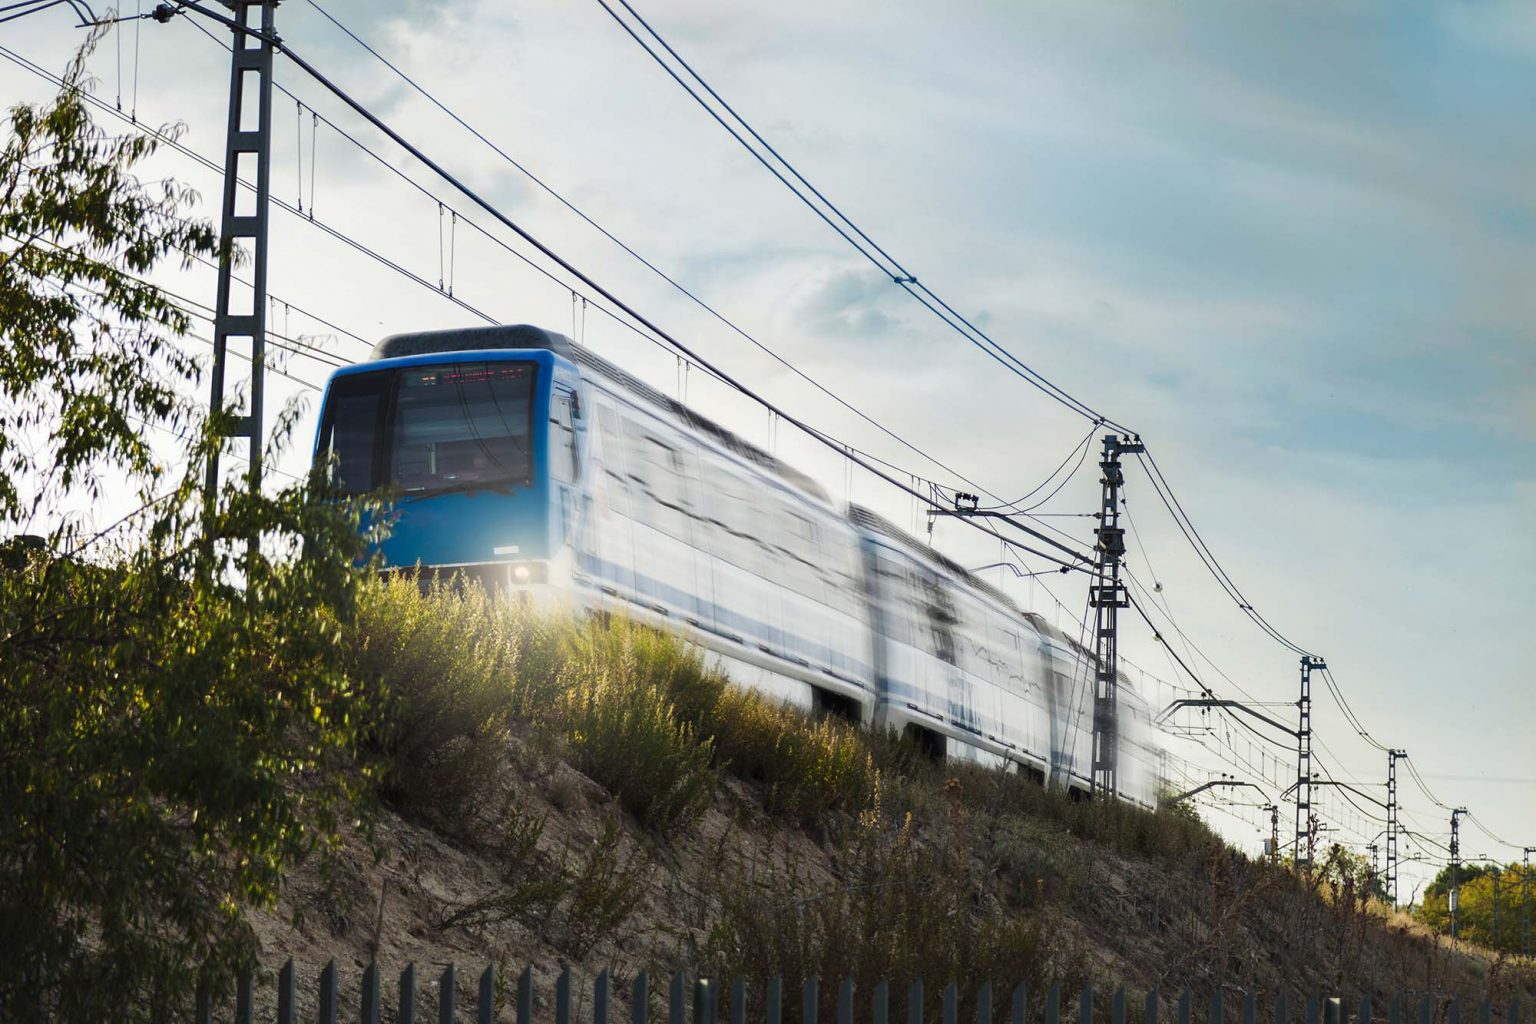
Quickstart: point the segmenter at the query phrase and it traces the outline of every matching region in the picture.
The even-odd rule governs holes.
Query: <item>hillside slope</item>
[[[639,968],[748,979],[757,992],[769,976],[855,978],[860,988],[924,978],[936,1013],[939,988],[953,978],[966,990],[988,979],[997,988],[1125,984],[1131,991],[1192,989],[1202,999],[1215,989],[1353,994],[1475,998],[1536,994],[1532,968],[1446,948],[1409,924],[1363,904],[1348,873],[1323,871],[1308,885],[1280,867],[1249,861],[1186,814],[1074,802],[1013,775],[929,763],[903,745],[828,722],[814,723],[731,688],[670,640],[626,625],[572,624],[534,616],[478,594],[418,596],[412,583],[398,581],[372,592],[353,636],[359,676],[376,686],[374,749],[379,805],[367,828],[353,828],[328,864],[317,858],[291,878],[281,905],[253,920],[267,967],[292,954],[307,978],[333,956],[342,967],[497,963],[505,980],[530,963],[544,982],[568,964],[586,981],[606,966],[624,984]]]

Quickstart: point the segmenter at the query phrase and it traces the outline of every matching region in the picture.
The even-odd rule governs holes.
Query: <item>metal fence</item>
[[[1220,1024],[1521,1024],[1518,999],[1497,1010],[1487,999],[1464,1008],[1459,997],[1395,997],[1381,1007],[1369,997],[1305,996],[1293,1005],[1283,991],[1268,999],[1262,1013],[1256,993],[1214,993],[1198,1007],[1188,988],[1166,1001],[1155,991],[1130,1001],[1124,988],[1103,995],[1085,987],[1074,1001],[1057,986],[1047,989],[1039,1006],[1032,1006],[1024,984],[1008,993],[1005,1017],[989,983],[981,985],[966,1002],[974,1012],[967,1024]],[[665,997],[651,991],[649,972],[639,971],[628,983],[628,998],[616,1006],[613,980],[605,969],[592,983],[589,1024],[624,1024],[619,1015],[627,1009],[628,1024],[766,1024],[816,1024],[822,1008],[823,988],[814,976],[795,990],[775,977],[759,993],[749,993],[746,981],[689,980],[681,971],[670,976]],[[439,1024],[459,1022],[461,978],[451,964],[433,981],[419,982],[414,963],[402,970],[388,1008],[380,969],[375,962],[362,971],[356,1004],[359,1024],[428,1022],[420,1003],[433,1002]],[[903,1004],[893,1007],[892,987],[883,980],[861,995],[850,978],[826,994],[833,1011],[827,1024],[923,1024],[929,1019],[922,980],[909,984]],[[494,966],[487,966],[471,984],[475,996],[462,1008],[479,1024],[515,1018],[516,1024],[535,1024],[538,1005],[532,968],[524,969],[511,992],[502,994]],[[338,968],[333,960],[320,972],[315,1004],[318,1024],[343,1024]],[[277,974],[276,1015],[277,1024],[297,1024],[299,1011],[297,973],[291,959]],[[236,978],[235,1017],[236,1024],[255,1024],[257,985],[254,967]],[[576,1022],[571,971],[565,968],[554,982],[553,1024]],[[961,1024],[961,992],[952,982],[941,990],[937,1024]],[[208,1000],[199,999],[197,1024],[212,1024],[216,1016]],[[513,1017],[498,1011],[498,995],[511,995]]]

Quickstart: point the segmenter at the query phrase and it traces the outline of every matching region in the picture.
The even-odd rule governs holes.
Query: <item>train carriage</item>
[[[1042,658],[1042,635],[1006,596],[870,510],[854,507],[848,513],[864,534],[866,584],[876,638],[877,725],[912,735],[937,754],[999,766],[1014,765],[1044,779],[1051,769],[1051,703]]]
[[[1086,791],[1091,767],[1092,656],[1081,644],[871,511],[837,509],[815,481],[558,334],[524,325],[394,335],[379,342],[369,362],[337,370],[326,389],[315,453],[344,494],[392,490],[397,516],[379,551],[387,568],[464,572],[530,600],[580,610],[614,611],[679,634],[705,651],[737,682],[797,706],[913,734],[938,756],[1015,768],[1057,785]],[[1123,796],[1147,805],[1154,798],[1158,747],[1148,710],[1125,679],[1119,724]]]

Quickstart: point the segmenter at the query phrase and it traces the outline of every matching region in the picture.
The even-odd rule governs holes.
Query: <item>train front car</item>
[[[394,509],[389,536],[379,546],[386,569],[421,569],[425,573],[463,572],[488,584],[544,598],[566,595],[573,565],[570,541],[585,437],[578,368],[561,353],[565,339],[539,328],[524,325],[395,335],[378,343],[369,362],[335,371],[326,388],[314,458],[330,465],[334,487],[346,494],[393,493]]]

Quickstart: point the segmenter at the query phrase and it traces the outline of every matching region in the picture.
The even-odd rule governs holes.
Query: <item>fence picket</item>
[[[648,984],[648,972],[642,968],[637,974],[631,987],[631,1024],[648,1024],[648,1001],[649,997]]]
[[[1491,1008],[1488,999],[1481,1000],[1478,1010],[1478,1024],[1491,1024]]]
[[[197,988],[195,998],[194,1019],[197,1024],[212,1024],[213,1019],[211,999],[206,981],[202,981]]]
[[[1045,1006],[1045,1024],[1060,1024],[1060,984],[1053,984],[1047,991]]]
[[[1507,1024],[1519,1024],[1520,1018],[1520,1003],[1518,995],[1513,995],[1507,1011]]]
[[[455,1004],[455,994],[456,982],[454,965],[449,964],[440,976],[438,985],[439,993],[439,1024],[453,1024]]]
[[[951,980],[946,986],[942,994],[942,1024],[957,1024],[958,1016],[958,991],[957,984]]]
[[[563,968],[556,981],[555,1004],[555,1016],[556,1024],[570,1024],[571,1004],[571,984],[570,967]]]
[[[766,1024],[782,1024],[782,978],[776,975],[769,982],[765,994],[765,1016]]]
[[[1318,997],[1315,995],[1308,995],[1305,1010],[1305,1024],[1319,1024],[1319,1015]]]
[[[410,962],[401,973],[399,981],[399,992],[397,1018],[398,1024],[415,1024],[416,1002],[416,972],[414,962]]]
[[[912,982],[909,987],[908,998],[908,1024],[923,1024],[924,1016],[924,982],[919,979]]]
[[[1459,997],[1453,997],[1450,1002],[1447,1019],[1448,1024],[1460,1024],[1460,1001]]]
[[[371,961],[363,974],[360,998],[360,1024],[379,1024],[380,1014],[380,976],[377,961]]]
[[[1085,984],[1080,994],[1079,1007],[1079,1024],[1093,1024],[1093,990],[1091,985]]]
[[[1014,987],[1011,999],[1010,1024],[1027,1024],[1027,991],[1025,983],[1021,982]]]
[[[1111,1008],[1111,1016],[1112,1024],[1126,1024],[1126,995],[1124,987],[1120,985],[1112,995]]]
[[[1288,998],[1286,992],[1282,990],[1276,993],[1274,1004],[1273,1024],[1288,1024]]]
[[[819,998],[819,979],[813,975],[803,983],[802,998],[802,1024],[815,1024],[817,1019]]]
[[[713,987],[709,981],[701,978],[695,982],[693,1009],[693,1024],[714,1024],[713,1003]],[[557,1024],[569,1024],[569,1022],[557,1022]]]
[[[295,1024],[296,1004],[296,982],[294,962],[290,956],[278,973],[277,1012],[277,1024]]]
[[[888,1015],[888,998],[889,986],[887,980],[883,978],[875,984],[872,994],[872,1008],[873,1024],[889,1024]]]
[[[609,1016],[609,997],[610,979],[608,970],[604,968],[594,981],[593,1024],[608,1024]]]
[[[746,987],[744,979],[738,976],[733,982],[730,992],[730,1024],[746,1024]]]
[[[254,966],[248,965],[241,970],[237,979],[236,990],[236,1018],[237,1024],[253,1024],[253,1002]]]
[[[494,964],[488,964],[482,973],[479,982],[478,1012],[477,1017],[478,1024],[494,1024],[495,1012],[495,971]]]
[[[836,1013],[836,1024],[853,1024],[853,1013],[854,983],[852,978],[845,978],[839,985]]]
[[[1213,993],[1210,1000],[1208,1019],[1209,1024],[1223,1024],[1223,991],[1218,988]]]
[[[1403,1024],[1403,1001],[1401,995],[1394,995],[1389,1003],[1388,1014],[1388,1024]]]
[[[532,1024],[534,1009],[534,983],[531,967],[525,967],[518,979],[516,999],[516,1016],[517,1024]]]
[[[684,976],[681,970],[673,973],[669,986],[669,1024],[685,1024],[685,1013]]]
[[[985,981],[977,992],[977,1004],[975,1016],[976,1024],[992,1024],[992,989],[990,981]]]
[[[1243,1024],[1256,1024],[1257,1008],[1256,994],[1251,991],[1244,992],[1242,1007],[1242,1020]]]
[[[340,1024],[337,1020],[338,992],[338,978],[335,960],[331,959],[321,973],[319,985],[319,1011],[318,1016],[319,1024]]]
[[[1186,987],[1181,992],[1178,1003],[1177,1012],[1177,1024],[1190,1024],[1192,997],[1190,990]],[[1309,1022],[1309,1024],[1315,1024],[1315,1022]]]
[[[1419,1024],[1432,1024],[1432,1010],[1430,997],[1427,995],[1421,998],[1419,1010]]]
[[[1373,1012],[1372,1002],[1370,994],[1366,993],[1360,997],[1359,1010],[1359,1024],[1371,1024]]]

